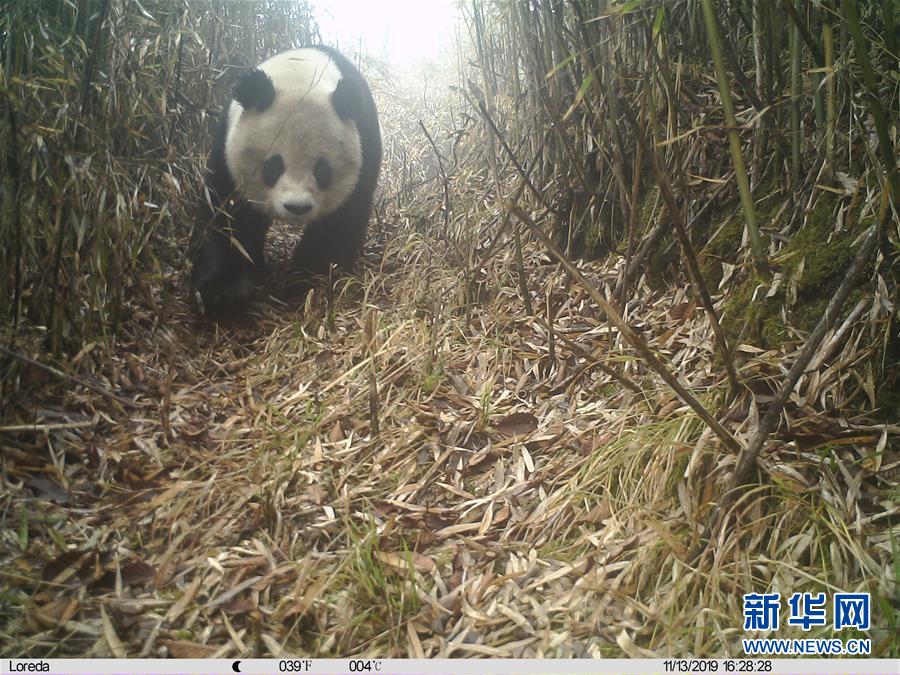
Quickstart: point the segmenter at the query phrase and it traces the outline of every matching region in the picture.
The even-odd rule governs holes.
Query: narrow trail
[[[133,408],[34,372],[47,390],[33,413],[48,429],[26,433],[4,451],[7,475],[29,487],[8,500],[7,511],[25,513],[26,499],[39,504],[18,534],[6,531],[4,560],[15,558],[16,585],[29,590],[29,605],[3,622],[4,656],[422,656],[575,657],[733,654],[740,634],[741,593],[753,588],[754,579],[790,575],[776,553],[745,559],[764,537],[773,551],[807,542],[769,531],[773,519],[803,519],[801,498],[776,514],[757,490],[738,501],[746,529],[715,541],[705,570],[683,562],[734,462],[692,412],[637,359],[580,288],[533,242],[525,240],[522,257],[535,314],[524,310],[511,238],[483,257],[499,226],[490,179],[457,164],[449,178],[455,209],[445,216],[441,180],[419,181],[409,162],[435,169],[418,124],[399,134],[386,120],[390,144],[371,239],[358,270],[317,288],[299,308],[268,298],[265,288],[248,321],[220,326],[199,318],[188,303],[181,270],[163,269],[128,302],[125,324],[110,353],[95,343],[73,359],[98,358],[98,385],[135,402]],[[741,439],[753,432],[757,411],[745,398],[731,409],[719,408],[726,385],[714,361],[712,331],[684,284],[652,289],[640,278],[623,314],[687,385]],[[820,460],[777,439],[762,460],[787,493],[804,494]],[[775,377],[787,355],[739,344],[737,364],[748,381]],[[846,421],[819,417],[801,400],[793,423],[811,438],[837,433]],[[589,281],[609,293],[621,261],[578,263]],[[853,432],[876,443],[883,430],[858,423]],[[812,402],[825,381],[806,381],[799,391]],[[882,568],[860,549],[859,564],[875,575]],[[272,246],[283,252],[287,233],[277,231]],[[34,540],[23,557],[20,553],[22,530]],[[838,567],[830,580],[837,588],[847,582]]]
[[[690,446],[670,444],[633,456],[631,428],[648,400],[672,413],[682,406],[648,382],[642,396],[623,388],[584,357],[609,350],[609,330],[579,289],[567,289],[563,276],[540,251],[527,247],[527,274],[555,315],[553,336],[521,308],[511,252],[501,252],[466,286],[445,241],[394,222],[390,235],[370,248],[359,273],[315,290],[302,308],[285,309],[273,301],[256,304],[252,322],[224,327],[204,322],[189,308],[178,273],[165,274],[146,302],[136,302],[107,369],[106,388],[137,403],[132,411],[79,388],[64,394],[58,411],[43,411],[48,423],[95,421],[85,428],[51,430],[46,435],[65,483],[45,490],[64,489],[65,498],[44,516],[68,520],[61,533],[72,550],[32,560],[30,573],[61,585],[39,594],[25,624],[33,630],[55,624],[78,610],[95,618],[78,622],[64,643],[40,647],[40,630],[21,644],[21,653],[176,656],[299,653],[323,654],[557,656],[594,655],[635,622],[635,606],[620,596],[640,578],[636,560],[667,540],[664,526],[636,528],[626,504],[611,502],[609,487],[626,484],[635,503],[672,507],[649,464],[675,462]],[[706,329],[694,305],[661,295],[630,311],[654,313],[653,330],[684,365],[708,362]],[[675,435],[691,443],[698,424],[687,421]],[[599,266],[587,266],[597,281],[613,278]],[[75,418],[65,410],[92,410]]]

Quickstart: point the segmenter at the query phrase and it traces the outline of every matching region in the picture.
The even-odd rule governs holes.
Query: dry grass
[[[792,407],[790,432],[768,445],[762,464],[767,483],[749,490],[736,506],[741,527],[727,531],[696,568],[683,560],[732,461],[695,417],[632,357],[580,290],[530,244],[524,252],[531,288],[553,308],[553,349],[546,325],[524,314],[517,293],[512,251],[495,254],[478,276],[481,300],[468,299],[443,241],[403,224],[400,212],[386,211],[384,249],[371,251],[359,276],[339,279],[330,295],[320,288],[300,310],[260,303],[253,324],[219,328],[197,321],[173,275],[160,279],[151,305],[134,303],[116,350],[93,355],[108,365],[103,386],[136,402],[127,411],[83,389],[46,381],[27,421],[49,426],[36,431],[4,430],[4,655],[213,655],[528,656],[736,654],[741,630],[741,593],[756,589],[866,589],[884,597],[892,593],[897,555],[889,524],[897,515],[888,486],[899,459],[887,443],[900,429],[819,414],[814,401],[839,393],[842,371],[828,366],[802,386]],[[677,288],[656,292],[644,287],[626,311],[655,349],[675,363],[692,390],[715,410],[725,387],[712,363],[710,330],[702,312]],[[460,226],[489,220],[476,180],[462,175],[453,184]],[[744,348],[744,378],[774,377],[785,355]],[[720,412],[738,438],[746,438],[756,414],[745,397]],[[600,360],[641,387],[634,393],[592,366]],[[585,264],[584,273],[603,286],[614,276],[601,264]],[[841,360],[851,360],[864,326],[855,326]],[[882,613],[875,644],[894,645]],[[376,326],[370,342],[364,332],[369,316]],[[163,322],[153,306],[169,308]]]

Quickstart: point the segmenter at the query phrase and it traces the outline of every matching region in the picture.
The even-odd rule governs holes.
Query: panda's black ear
[[[362,100],[362,93],[358,84],[345,78],[339,81],[335,90],[331,96],[332,104],[337,114],[341,120],[354,119],[361,108]]]
[[[232,97],[246,109],[253,108],[261,112],[267,109],[272,103],[275,97],[275,89],[272,81],[266,73],[258,69],[254,69],[243,74],[234,86]]]

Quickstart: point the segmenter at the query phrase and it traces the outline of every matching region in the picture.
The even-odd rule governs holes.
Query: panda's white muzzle
[[[311,219],[316,215],[317,205],[314,196],[307,190],[295,190],[282,190],[279,194],[273,195],[272,204],[273,215],[278,219],[296,223],[302,223]]]

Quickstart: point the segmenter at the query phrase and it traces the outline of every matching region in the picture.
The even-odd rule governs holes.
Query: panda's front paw
[[[222,237],[210,237],[201,246],[195,258],[191,277],[191,281],[194,297],[201,311],[206,314],[215,313],[242,303],[250,298],[254,289],[253,276],[253,268]]]
[[[197,288],[196,295],[203,312],[209,314],[214,313],[243,304],[251,297],[253,290],[253,282],[249,275],[244,273],[239,273],[230,278],[213,280]]]
[[[254,285],[251,276],[246,270],[229,270],[227,274],[223,274],[202,280],[195,284],[195,299],[202,312],[208,314],[213,314],[246,302],[252,296]]]

